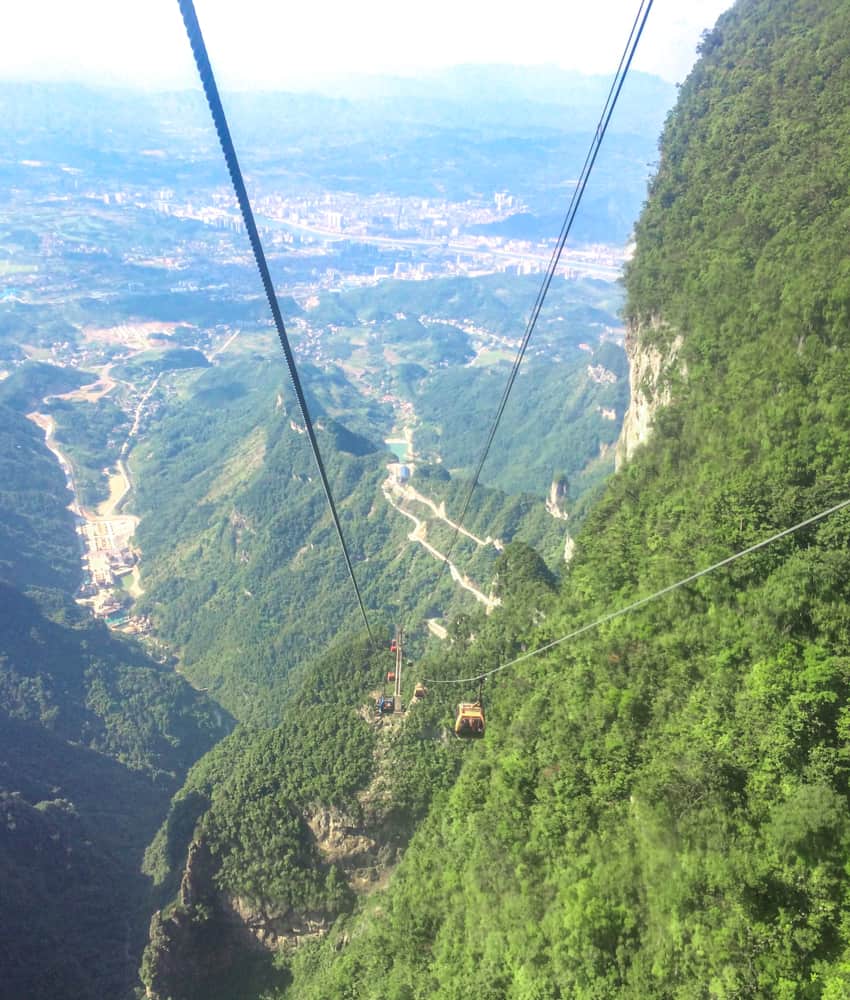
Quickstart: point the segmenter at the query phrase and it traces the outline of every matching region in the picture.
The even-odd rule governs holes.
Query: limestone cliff
[[[151,919],[150,940],[143,959],[141,974],[149,1000],[161,1000],[193,997],[209,982],[226,973],[244,946],[260,947],[252,936],[246,933],[238,916],[218,892],[214,882],[217,862],[203,841],[194,841],[190,847],[177,902],[165,911],[157,911]]]
[[[199,827],[189,847],[176,901],[153,916],[141,973],[149,1000],[192,1000],[229,995],[230,983],[244,976],[274,979],[274,956],[325,935],[340,912],[350,909],[357,898],[383,886],[401,856],[413,827],[398,811],[391,794],[392,762],[388,751],[395,737],[395,726],[368,713],[364,717],[381,732],[370,783],[356,794],[350,811],[314,801],[300,810],[304,833],[312,848],[305,853],[331,872],[338,890],[335,904],[292,905],[288,900],[273,896],[251,898],[225,891],[220,884],[221,857],[211,849]]]
[[[191,843],[177,901],[172,907],[156,912],[151,920],[150,941],[144,957],[142,976],[149,1000],[192,1000],[196,996],[214,995],[214,984],[255,955],[258,960],[325,934],[337,915],[322,909],[293,907],[277,900],[252,900],[222,892],[216,884],[218,861],[201,837]],[[397,858],[396,848],[371,836],[364,827],[339,809],[315,805],[304,817],[324,862],[336,865],[344,883],[353,894],[366,893],[382,883]],[[391,840],[393,835],[389,829],[384,830]]]
[[[569,491],[569,482],[564,476],[556,476],[553,480],[550,486],[546,502],[546,510],[552,517],[562,520],[568,520],[569,516],[566,507]]]
[[[636,448],[647,441],[651,433],[655,415],[659,409],[671,401],[673,376],[683,377],[686,373],[679,356],[683,341],[682,335],[672,333],[659,318],[654,317],[646,324],[627,324],[626,349],[629,362],[630,402],[625,414],[616,452],[616,467],[620,468],[633,454]]]

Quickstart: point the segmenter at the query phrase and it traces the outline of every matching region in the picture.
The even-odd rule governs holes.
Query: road
[[[504,548],[503,542],[499,539],[494,539],[488,535],[486,539],[480,538],[446,516],[445,504],[444,500],[438,505],[431,499],[421,494],[411,486],[407,485],[394,484],[393,488],[396,493],[400,493],[406,499],[418,502],[429,507],[437,518],[443,521],[453,529],[471,540],[479,547],[486,547],[490,545],[498,552],[502,552]]]
[[[138,433],[143,409],[151,395],[155,390],[161,378],[161,374],[158,374],[140,399],[135,411],[133,423],[121,450],[121,458],[125,457],[129,449],[131,441]]]
[[[73,467],[65,455],[61,452],[56,444],[54,435],[56,426],[54,418],[50,415],[37,412],[27,413],[27,418],[37,425],[45,433],[45,443],[47,448],[57,459],[65,475],[68,488],[73,493],[73,500],[67,507],[75,514],[81,517],[81,511],[78,503],[76,487],[73,475]]]
[[[419,543],[437,560],[448,564],[451,578],[464,589],[468,591],[490,611],[501,604],[500,599],[489,597],[476,587],[472,581],[458,570],[456,566],[426,540],[427,524],[403,508],[395,502],[391,494],[392,487],[385,483],[381,490],[389,504],[407,518],[414,522],[414,530],[408,536],[409,540]]]
[[[98,506],[97,511],[98,516],[108,518],[115,515],[119,507],[130,491],[131,483],[128,471],[122,459],[119,459],[116,464],[116,472],[109,475],[109,498]]]
[[[69,401],[79,401],[95,403],[112,391],[118,383],[109,375],[113,364],[109,363],[101,368],[99,377],[96,381],[66,393],[45,396],[43,402],[47,403],[54,399]]]
[[[213,350],[209,355],[210,362],[220,354],[224,353],[230,345],[239,335],[241,331],[237,330],[222,344]]]

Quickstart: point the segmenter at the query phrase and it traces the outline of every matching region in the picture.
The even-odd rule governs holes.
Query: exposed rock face
[[[298,944],[300,940],[323,935],[334,919],[321,911],[298,910],[231,897],[219,890],[214,881],[218,864],[203,841],[195,841],[190,846],[177,904],[168,911],[157,911],[151,919],[149,944],[142,963],[142,976],[149,1000],[192,1000],[208,995],[212,987],[245,953],[258,953]]]
[[[178,902],[170,912],[158,911],[151,918],[150,939],[142,962],[142,976],[149,1000],[180,1000],[203,992],[204,983],[213,980],[230,968],[238,951],[246,942],[245,936],[237,934],[242,925],[219,895],[213,879],[217,866],[215,860],[203,842],[193,842],[189,849],[186,868],[181,881]]]
[[[389,860],[388,851],[350,816],[336,807],[314,806],[304,817],[315,839],[315,843],[325,862],[335,864],[341,870],[350,889],[357,893],[370,891],[380,881]],[[260,903],[239,897],[223,899],[224,906],[241,928],[252,936],[255,943],[272,950],[295,947],[305,940],[321,936],[327,932],[335,917],[319,909],[303,909],[275,906],[274,902],[266,901]]]
[[[321,936],[326,933],[334,918],[321,910],[300,910],[289,908],[277,908],[269,904],[259,904],[240,897],[225,900],[233,921],[234,936],[254,948],[258,946],[275,951],[287,947],[297,946],[301,941]],[[246,934],[252,939],[247,941]]]
[[[619,468],[630,459],[637,447],[647,441],[651,433],[655,414],[662,407],[668,405],[671,399],[671,377],[675,374],[683,376],[687,373],[678,358],[683,342],[682,334],[676,334],[663,350],[648,342],[652,333],[657,334],[665,328],[661,319],[653,318],[647,326],[628,324],[626,335],[626,350],[630,367],[630,402],[624,418],[616,453],[616,467]]]
[[[176,905],[168,911],[158,911],[151,919],[149,944],[143,961],[142,974],[149,1000],[186,1000],[204,995],[204,983],[214,983],[241,954],[269,952],[296,947],[302,942],[326,934],[337,915],[318,909],[294,908],[274,900],[256,900],[230,896],[220,890],[214,882],[219,863],[202,840],[191,843]],[[361,823],[338,808],[315,805],[304,816],[324,862],[336,865],[350,891],[361,895],[383,885],[399,855],[398,835],[387,813],[391,805],[390,797],[382,794],[377,780],[358,797],[365,822]]]
[[[567,498],[569,489],[569,484],[567,480],[563,478],[558,478],[553,480],[550,486],[546,502],[546,509],[549,514],[557,519],[568,520],[569,516],[565,508]]]
[[[213,878],[216,868],[215,863],[206,844],[194,840],[190,845],[187,860],[187,864],[180,884],[179,897],[181,905],[186,906],[208,903],[215,894]]]

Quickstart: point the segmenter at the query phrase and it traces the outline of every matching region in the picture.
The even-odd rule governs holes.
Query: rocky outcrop
[[[321,910],[303,910],[230,896],[217,888],[214,878],[219,865],[202,839],[191,844],[177,902],[165,910],[156,912],[151,920],[149,943],[143,959],[141,974],[149,1000],[186,1000],[214,993],[212,986],[248,954],[262,955],[326,933],[334,918]]]
[[[568,497],[569,487],[568,480],[564,477],[556,477],[551,483],[546,501],[546,510],[553,518],[564,520],[568,520],[569,516],[566,510],[566,502]]]
[[[678,356],[684,340],[680,333],[673,337],[660,319],[654,317],[648,324],[628,325],[626,333],[626,350],[629,361],[630,401],[624,420],[617,446],[615,464],[618,469],[630,459],[636,449],[650,438],[655,415],[659,409],[669,404],[672,394],[672,381],[674,376],[685,377],[686,371]],[[667,346],[657,346],[662,342]]]
[[[214,882],[217,862],[203,841],[195,841],[190,846],[177,902],[166,910],[157,911],[151,919],[149,942],[143,958],[141,974],[149,1000],[165,1000],[193,997],[203,991],[204,984],[213,981],[229,969],[248,941],[241,929],[242,925],[232,910],[220,896]]]
[[[204,995],[204,983],[213,983],[247,953],[269,953],[289,949],[327,933],[337,914],[318,909],[296,908],[274,900],[255,900],[223,893],[214,882],[219,863],[202,839],[191,843],[176,904],[153,915],[149,941],[141,970],[148,1000],[181,1000]],[[400,854],[399,833],[391,819],[391,798],[377,777],[370,787],[359,794],[357,803],[364,817],[362,824],[338,808],[314,805],[303,815],[323,862],[335,866],[347,891],[359,896],[383,885]]]

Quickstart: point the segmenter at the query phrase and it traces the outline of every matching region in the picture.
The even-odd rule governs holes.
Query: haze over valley
[[[8,141],[0,165],[0,400],[12,438],[2,541],[3,578],[34,621],[58,608],[72,636],[106,626],[119,642],[108,655],[144,670],[147,709],[97,700],[85,653],[73,680],[59,680],[69,665],[38,667],[10,634],[6,639],[5,710],[18,720],[64,718],[75,701],[84,715],[58,735],[95,750],[105,723],[119,757],[144,779],[163,767],[179,781],[186,763],[153,763],[151,737],[129,734],[171,676],[186,689],[196,736],[159,716],[175,748],[243,720],[276,724],[299,677],[325,645],[358,632],[356,610],[339,568],[303,433],[235,201],[199,96],[182,93],[147,95],[59,85],[1,84],[0,95]],[[525,76],[495,68],[455,71],[426,92],[345,100],[309,95],[234,95],[233,124],[277,290],[370,609],[383,624],[409,614],[411,650],[446,641],[452,614],[486,614],[499,606],[494,567],[514,537],[537,544],[556,569],[569,553],[568,517],[613,469],[613,449],[628,401],[619,280],[671,87],[639,75],[610,140],[528,354],[508,419],[457,541],[452,540],[467,486],[572,191],[606,81],[547,71]],[[88,764],[57,784],[48,753],[43,778],[88,822],[86,795],[77,787]],[[138,893],[127,921],[128,955],[138,957],[147,904]],[[111,910],[94,882],[92,937],[103,939]],[[46,696],[26,694],[25,676],[51,678]],[[20,956],[15,981],[32,988],[32,961]],[[132,960],[110,974],[129,989],[135,977]],[[489,97],[461,103],[455,94],[480,88]],[[141,831],[163,808],[146,806]],[[33,494],[35,468],[46,485]],[[8,794],[21,796],[13,773]],[[222,707],[209,718],[209,698]],[[261,621],[277,624],[261,637]]]

